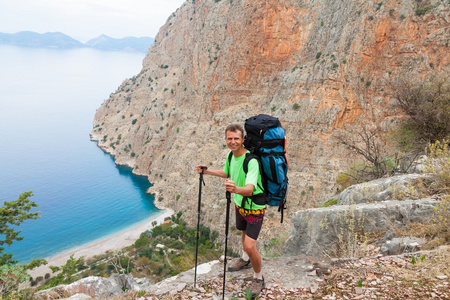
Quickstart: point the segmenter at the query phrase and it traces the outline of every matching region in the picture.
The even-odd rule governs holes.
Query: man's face
[[[242,132],[238,131],[227,131],[226,134],[226,143],[229,149],[232,151],[238,150],[242,145],[244,141],[244,138]]]

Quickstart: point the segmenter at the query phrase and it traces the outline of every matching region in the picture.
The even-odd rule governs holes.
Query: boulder
[[[41,299],[54,298],[56,294],[60,296],[57,298],[66,297],[78,294],[95,298],[108,298],[123,295],[125,291],[139,291],[148,289],[150,285],[149,279],[137,279],[130,275],[120,274],[113,274],[108,278],[99,277],[93,276],[87,277],[68,285],[60,285],[53,288],[36,293],[36,298]]]
[[[283,247],[283,254],[288,256],[304,254],[314,256],[334,256],[343,255],[349,257],[357,255],[359,238],[363,235],[373,233],[389,233],[394,229],[412,222],[427,223],[440,201],[428,198],[426,199],[397,201],[399,200],[382,201],[375,203],[363,203],[352,205],[336,205],[331,207],[310,209],[299,211],[292,217],[292,223],[291,234]]]
[[[419,251],[424,241],[423,239],[412,237],[405,237],[403,238],[394,238],[385,242],[381,247],[380,252],[384,255],[397,255],[403,253],[409,253]]]
[[[399,175],[375,180],[351,186],[346,189],[338,195],[332,198],[337,199],[337,204],[342,205],[355,204],[367,202],[375,202],[396,199],[413,196],[420,188],[421,181],[430,180],[430,176],[426,174],[407,174],[403,175]]]

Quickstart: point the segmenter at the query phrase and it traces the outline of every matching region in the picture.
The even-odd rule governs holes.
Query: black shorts
[[[255,240],[257,240],[259,234],[261,229],[265,213],[265,209],[249,210],[245,210],[235,205],[236,211],[236,228],[239,230],[246,230],[246,235]]]

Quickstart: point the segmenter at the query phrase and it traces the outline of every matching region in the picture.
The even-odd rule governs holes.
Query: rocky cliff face
[[[202,162],[212,168],[223,168],[227,150],[224,140],[224,129],[230,122],[242,123],[247,117],[261,113],[278,116],[286,130],[288,141],[290,191],[288,197],[287,222],[280,225],[276,209],[269,210],[262,235],[266,237],[275,237],[267,223],[276,226],[289,226],[289,215],[335,193],[335,177],[354,159],[337,143],[336,136],[340,130],[365,122],[373,122],[386,130],[399,116],[394,107],[392,82],[397,76],[408,72],[420,77],[433,69],[438,71],[449,64],[450,6],[449,1],[401,0],[380,2],[361,0],[255,0],[188,0],[171,16],[160,30],[143,63],[142,71],[134,77],[125,81],[97,110],[91,136],[103,150],[114,156],[117,163],[130,166],[136,174],[147,175],[153,185],[151,192],[156,194],[156,204],[184,212],[185,218],[195,224],[198,194],[198,175],[193,168]],[[225,210],[225,195],[221,179],[206,176],[202,199],[202,222],[223,233]],[[231,244],[239,240],[239,235],[231,234]]]

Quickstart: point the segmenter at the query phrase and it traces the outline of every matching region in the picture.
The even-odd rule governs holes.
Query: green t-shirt
[[[228,163],[228,154],[225,166],[223,171],[230,176],[230,179],[235,182],[236,186],[240,187],[244,187],[248,184],[254,185],[253,196],[264,192],[260,187],[262,187],[262,182],[261,175],[259,171],[259,162],[255,159],[251,159],[248,164],[248,172],[246,175],[243,169],[243,163],[246,156],[245,154],[237,158],[232,155],[231,162],[230,161],[231,167]],[[259,205],[252,203],[250,198],[248,198],[248,202],[243,201],[245,202],[244,209],[261,209],[265,208],[265,205]],[[234,194],[234,203],[241,207],[243,196],[238,194]],[[230,175],[230,168],[232,173]]]

